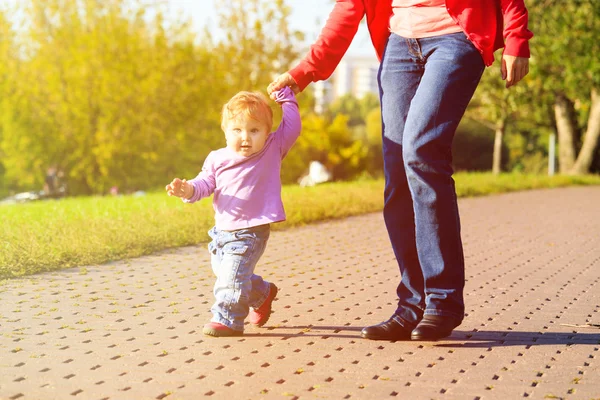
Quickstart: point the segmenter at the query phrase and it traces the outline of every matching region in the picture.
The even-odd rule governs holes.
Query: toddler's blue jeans
[[[212,322],[217,322],[237,331],[243,331],[244,320],[249,312],[249,307],[259,308],[269,295],[270,284],[254,273],[255,266],[264,252],[270,233],[270,224],[234,231],[224,231],[213,227],[208,233],[212,240],[208,246],[211,256],[211,263],[213,271],[217,278],[214,287],[215,302],[211,309],[213,315]]]
[[[378,78],[382,111],[385,186],[384,199],[384,219],[401,274],[401,281],[397,289],[398,305],[393,318],[408,328],[413,328],[425,314],[446,316],[462,320],[464,313],[463,291],[465,276],[459,217],[453,174],[451,149],[455,131],[477,86],[484,69],[482,56],[462,32],[427,38],[409,39],[391,33],[381,64]]]

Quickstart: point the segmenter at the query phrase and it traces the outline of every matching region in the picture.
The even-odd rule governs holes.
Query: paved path
[[[247,327],[244,338],[212,338],[203,336],[200,329],[210,318],[212,278],[204,246],[184,248],[172,252],[126,261],[9,281],[0,287],[0,399],[111,399],[393,399],[600,399],[600,186],[534,191],[460,200],[467,268],[467,315],[463,324],[446,340],[438,342],[385,342],[364,340],[359,337],[360,328],[387,319],[395,307],[395,291],[398,275],[380,213],[274,232],[258,272],[281,287],[271,319],[265,328]]]

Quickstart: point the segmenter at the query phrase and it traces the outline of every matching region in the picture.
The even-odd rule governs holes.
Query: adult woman
[[[328,78],[349,46],[362,18],[366,17],[372,41],[381,62],[378,79],[382,114],[385,185],[384,219],[401,274],[401,280],[397,289],[398,307],[390,319],[380,324],[364,328],[361,336],[375,340],[435,340],[448,336],[462,321],[464,313],[464,261],[460,231],[460,224],[451,164],[451,144],[457,126],[475,90],[485,66],[494,63],[494,50],[504,47],[501,70],[507,87],[514,85],[528,73],[529,41],[533,34],[527,29],[527,11],[522,0],[337,0],[321,34],[304,59],[294,68],[278,77],[268,88],[269,93],[286,85],[299,92],[311,82]]]

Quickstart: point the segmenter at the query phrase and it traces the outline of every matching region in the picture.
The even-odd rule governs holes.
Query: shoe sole
[[[407,341],[411,340],[411,336],[405,336],[397,338],[393,338],[381,336],[372,336],[361,333],[361,337],[370,340],[375,340],[394,341]]]
[[[425,317],[419,324],[415,330],[411,334],[411,340],[418,341],[435,341],[443,339],[449,337],[452,333],[456,327],[460,326],[462,321],[454,323],[451,327],[447,325],[442,329],[437,325],[433,322],[426,321]],[[418,329],[421,325],[425,332],[419,332]]]
[[[222,331],[214,329],[205,329],[207,328],[203,329],[203,334],[208,336],[217,337],[236,337],[241,336],[243,335],[243,331],[234,331],[236,330],[228,331]]]
[[[450,336],[453,332],[449,332],[439,335],[432,336],[424,335],[411,335],[411,336],[410,340],[417,341],[437,341],[445,338]]]

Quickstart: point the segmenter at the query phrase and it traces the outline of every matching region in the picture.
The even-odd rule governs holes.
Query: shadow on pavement
[[[600,333],[562,332],[514,331],[516,330],[498,331],[493,331],[479,330],[475,332],[459,331],[454,331],[451,337],[444,340],[447,341],[460,341],[463,343],[443,343],[436,345],[439,347],[454,347],[469,348],[518,346],[563,345],[596,345],[600,344]],[[600,332],[599,328],[591,327],[595,332]]]
[[[515,346],[565,345],[600,345],[600,329],[594,326],[588,327],[599,333],[519,331],[511,330],[502,331],[494,330],[463,331],[455,330],[451,336],[440,341],[444,343],[428,342],[420,343],[435,343],[436,347],[461,348],[481,348]],[[243,337],[270,337],[293,338],[309,337],[334,338],[360,338],[360,332],[363,327],[343,326],[294,325],[296,326],[267,326],[267,333],[245,333]],[[302,330],[296,333],[280,333],[279,330]],[[344,331],[355,332],[355,334],[339,334]],[[332,331],[328,332],[319,333],[319,331]]]

